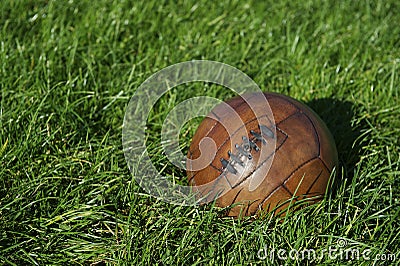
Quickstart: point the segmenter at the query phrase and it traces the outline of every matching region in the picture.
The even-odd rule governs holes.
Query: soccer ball
[[[309,107],[290,97],[275,93],[265,92],[247,94],[235,97],[222,104],[217,105],[202,122],[194,135],[188,152],[187,169],[189,183],[196,194],[199,202],[206,203],[215,200],[217,206],[227,207],[227,216],[250,216],[272,211],[276,214],[282,213],[290,204],[296,206],[296,202],[302,201],[315,202],[323,197],[331,174],[338,162],[337,150],[332,136],[325,124]]]

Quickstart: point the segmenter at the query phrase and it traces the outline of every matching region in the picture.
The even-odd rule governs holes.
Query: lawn
[[[180,1],[176,4],[171,1],[53,1],[3,0],[0,9],[0,264],[9,265],[154,265],[255,265],[260,264],[309,265],[365,265],[398,264],[400,257],[400,96],[400,4],[397,0],[355,1],[309,1]],[[262,219],[233,219],[222,215],[224,211],[210,205],[199,207],[171,205],[148,195],[135,181],[126,164],[121,139],[125,109],[140,84],[157,71],[173,64],[194,59],[214,60],[234,66],[251,77],[262,90],[283,93],[306,103],[322,117],[334,136],[340,159],[339,175],[323,201],[282,217],[267,216]],[[169,111],[183,100],[202,95],[226,100],[235,94],[223,87],[199,82],[176,87],[159,100],[148,118],[147,143],[154,165],[177,182],[185,183],[186,173],[167,162],[160,145],[162,123]],[[180,139],[182,150],[186,152],[200,119],[193,119],[184,125]],[[365,257],[328,256],[326,252],[341,246],[369,254]],[[293,251],[299,253],[309,249],[325,255],[310,259],[287,255]],[[286,258],[278,258],[278,250],[286,250]]]

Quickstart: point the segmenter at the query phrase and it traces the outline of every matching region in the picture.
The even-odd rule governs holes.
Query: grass
[[[49,1],[18,1],[4,0],[1,5],[0,32],[0,263],[5,265],[116,264],[202,265],[297,264],[397,264],[400,256],[399,188],[400,160],[400,51],[399,4],[396,0],[380,1],[221,1],[212,4],[205,1],[181,1],[177,4],[164,1]],[[341,162],[342,177],[324,201],[283,218],[268,216],[261,220],[235,220],[221,216],[221,211],[211,205],[199,208],[170,205],[145,194],[135,182],[126,165],[121,145],[122,125],[125,109],[136,88],[153,73],[172,64],[193,59],[207,59],[227,63],[245,72],[257,82],[262,90],[284,93],[305,102],[322,116],[335,137]],[[161,167],[167,163],[158,144],[162,122],[170,109],[181,101],[197,95],[205,95],[226,99],[233,96],[222,87],[195,84],[180,87],[160,100],[149,119],[149,147],[155,164]],[[335,246],[339,239],[346,239],[348,247],[362,250],[371,249],[370,257],[395,253],[397,260],[349,260],[325,256],[313,261],[296,259],[278,260],[262,259],[257,253],[262,249],[314,249],[318,252]],[[186,125],[181,144],[185,150],[199,121],[194,119]],[[186,174],[167,164],[165,171],[183,182]]]

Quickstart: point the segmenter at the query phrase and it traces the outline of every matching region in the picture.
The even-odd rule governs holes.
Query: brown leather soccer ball
[[[257,214],[262,210],[266,212],[274,211],[278,213],[297,201],[301,199],[309,199],[313,203],[324,195],[330,176],[338,161],[337,152],[333,138],[323,121],[307,106],[287,96],[269,93],[253,93],[235,97],[217,106],[207,115],[198,128],[193,138],[188,152],[187,171],[189,182],[201,202],[206,203],[215,200],[217,205],[221,207],[234,206],[228,210],[227,216],[248,216]]]

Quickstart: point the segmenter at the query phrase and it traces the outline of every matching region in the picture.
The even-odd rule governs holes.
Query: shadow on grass
[[[314,99],[306,104],[313,109],[322,119],[326,124],[334,137],[339,157],[339,168],[336,185],[340,184],[345,179],[352,179],[353,175],[353,170],[356,164],[360,160],[361,152],[361,146],[357,144],[357,139],[360,135],[362,130],[366,125],[362,123],[355,127],[352,126],[352,122],[355,119],[357,107],[352,102],[339,100],[337,99],[324,98],[320,99]],[[343,173],[341,170],[343,167]]]

